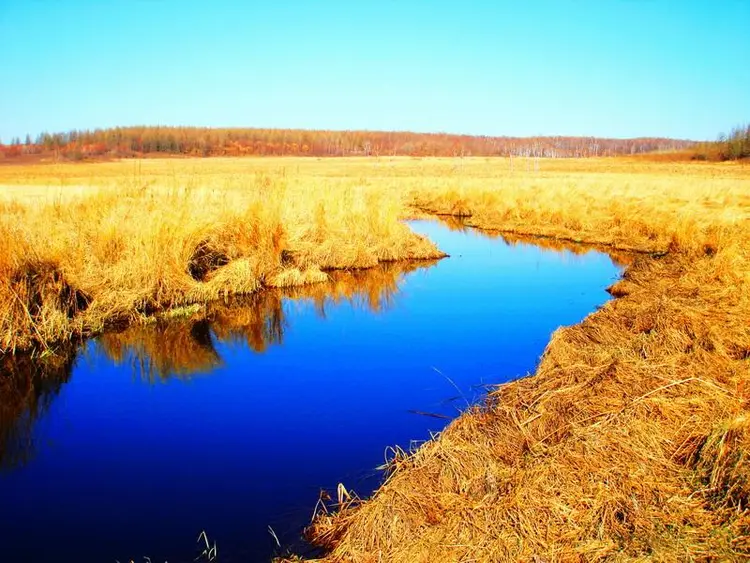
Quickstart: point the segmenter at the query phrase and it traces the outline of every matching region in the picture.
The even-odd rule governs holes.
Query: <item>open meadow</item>
[[[1,164],[0,182],[0,353],[29,352],[48,359],[66,342],[151,322],[156,317],[195,315],[233,295],[324,282],[332,270],[372,268],[382,262],[440,259],[442,250],[404,224],[403,219],[436,215],[460,218],[464,225],[515,237],[570,241],[632,256],[622,278],[609,289],[614,298],[579,324],[555,331],[534,375],[497,387],[484,404],[470,408],[433,439],[412,452],[400,452],[388,462],[388,478],[371,499],[362,502],[341,486],[337,505],[322,509],[307,532],[312,542],[326,549],[325,561],[438,561],[739,560],[750,556],[750,168],[739,162],[712,163],[629,157],[579,159],[365,157],[360,158],[164,158],[85,163]],[[105,336],[108,347],[118,350],[117,336]]]

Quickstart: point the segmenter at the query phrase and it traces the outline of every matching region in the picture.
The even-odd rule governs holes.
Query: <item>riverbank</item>
[[[578,325],[556,331],[534,375],[500,387],[483,406],[472,409],[414,453],[392,460],[389,478],[371,500],[358,504],[341,488],[343,508],[319,517],[309,531],[310,539],[329,550],[328,561],[585,560],[595,559],[740,560],[750,555],[748,385],[750,375],[750,168],[741,164],[657,163],[628,158],[554,161],[534,159],[279,159],[153,161],[1,168],[0,185],[24,185],[3,191],[1,233],[8,244],[0,256],[1,348],[46,347],[70,335],[100,331],[110,322],[137,323],[169,310],[263,287],[317,281],[325,268],[368,267],[380,261],[436,256],[435,246],[409,232],[399,219],[424,213],[460,216],[470,225],[500,232],[575,241],[640,253],[611,291],[616,298]]]
[[[465,216],[467,224],[496,231],[578,241],[645,253],[633,262],[610,291],[616,298],[578,325],[559,329],[553,336],[534,375],[499,387],[484,405],[468,410],[438,437],[411,454],[393,459],[387,480],[372,499],[361,503],[347,498],[336,513],[320,515],[308,532],[312,541],[330,550],[324,561],[441,561],[720,560],[744,560],[750,553],[748,384],[750,380],[750,199],[748,167],[727,166],[719,177],[697,167],[674,168],[673,176],[640,171],[576,177],[564,183],[552,174],[524,184],[507,178],[485,188],[459,186],[449,191],[418,189],[412,193],[414,207],[430,212]]]
[[[28,180],[34,183],[7,188],[0,204],[0,237],[6,242],[0,254],[0,354],[32,349],[47,351],[68,340],[99,334],[107,328],[140,323],[156,315],[264,289],[317,283],[327,280],[326,270],[369,268],[387,261],[435,259],[444,256],[431,242],[415,234],[400,221],[402,206],[399,197],[381,190],[370,192],[351,179],[337,184],[288,182],[287,171],[236,167],[237,162],[230,163],[230,171],[212,168],[194,174],[191,163],[182,160],[180,172],[173,168],[174,161],[151,163],[133,172],[131,163],[27,167],[20,170],[5,166],[0,184]]]

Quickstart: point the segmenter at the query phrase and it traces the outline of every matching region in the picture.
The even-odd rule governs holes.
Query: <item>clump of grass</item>
[[[0,255],[0,351],[13,351],[27,349],[34,343],[46,344],[57,339],[58,335],[68,332],[75,324],[77,315],[86,311],[90,303],[90,297],[70,282],[54,257],[45,256],[27,240],[24,230],[6,222],[0,222],[0,237],[4,242],[4,248]]]
[[[0,218],[0,234],[9,242],[0,254],[0,353],[49,346],[68,338],[101,332],[105,327],[132,323],[169,310],[255,292],[264,288],[321,283],[328,279],[323,270],[373,267],[383,261],[433,258],[442,256],[435,246],[400,222],[400,199],[387,194],[369,194],[350,186],[319,193],[287,187],[284,174],[257,174],[246,185],[231,178],[199,188],[160,184],[160,180],[132,185],[121,184],[86,195],[55,199],[47,203],[36,200],[16,200]]]

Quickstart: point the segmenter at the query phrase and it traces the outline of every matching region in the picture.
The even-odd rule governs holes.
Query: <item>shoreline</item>
[[[369,501],[345,500],[335,513],[320,515],[307,532],[309,539],[329,552],[321,561],[370,561],[375,554],[387,561],[455,561],[635,559],[646,556],[659,560],[717,558],[738,559],[750,555],[750,518],[747,507],[750,466],[746,460],[750,431],[744,382],[750,383],[750,324],[750,306],[745,289],[747,269],[736,271],[738,249],[693,244],[683,249],[672,241],[665,252],[656,248],[635,258],[612,287],[615,298],[574,326],[560,329],[552,335],[535,374],[498,387],[483,406],[465,412],[441,434],[409,455],[392,461],[387,479]],[[513,233],[481,219],[471,221],[469,226]],[[586,239],[575,235],[546,237],[555,240]]]
[[[196,275],[213,276],[207,296],[223,299],[237,283],[248,284],[247,272],[271,272],[292,254],[299,271],[312,267],[372,265],[388,258],[415,256],[399,221],[419,208],[454,216],[471,215],[470,226],[498,232],[543,235],[547,241],[569,240],[640,251],[610,292],[616,297],[577,325],[555,331],[535,374],[497,388],[484,407],[471,410],[414,453],[393,460],[389,477],[371,499],[360,503],[342,496],[343,507],[319,517],[308,534],[329,553],[322,561],[573,561],[599,559],[636,560],[739,560],[750,556],[750,249],[750,168],[741,164],[655,163],[624,159],[561,162],[540,160],[539,171],[512,171],[506,161],[477,158],[365,162],[361,160],[303,161],[282,170],[265,160],[143,161],[143,173],[126,180],[117,192],[34,207],[23,203],[5,204],[3,220],[16,256],[50,264],[44,253],[57,252],[71,287],[101,290],[100,312],[132,310],[132,305],[185,305],[175,297],[204,283],[183,271],[199,246],[210,246]],[[132,171],[132,163],[28,168],[29,179],[60,174],[59,185],[104,171],[103,184]],[[57,300],[35,328],[47,336],[60,329]],[[12,177],[27,174],[22,168],[2,167],[0,174]],[[16,330],[26,322],[23,313],[8,325]],[[75,303],[74,293],[62,291],[66,304]],[[217,275],[230,264],[242,267]]]

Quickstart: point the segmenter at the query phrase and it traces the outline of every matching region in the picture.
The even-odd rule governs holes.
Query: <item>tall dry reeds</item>
[[[283,174],[257,174],[242,178],[221,178],[200,187],[174,182],[127,185],[124,181],[92,194],[52,199],[17,198],[0,214],[0,236],[9,242],[0,252],[0,353],[50,345],[69,338],[100,332],[107,326],[133,322],[158,312],[254,292],[265,287],[282,287],[326,281],[327,277],[321,270],[373,267],[382,261],[435,258],[442,255],[431,242],[415,234],[399,221],[400,203],[397,197],[374,194],[349,186],[323,186],[322,191],[288,189]]]

